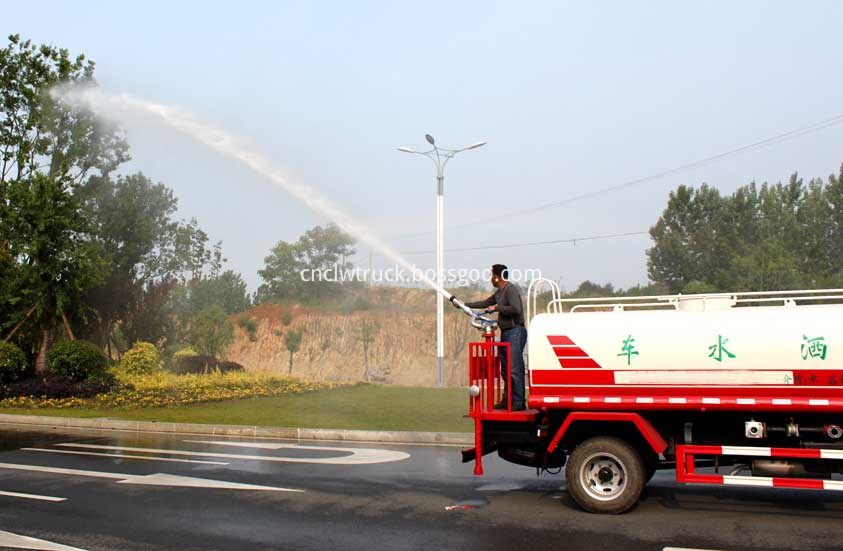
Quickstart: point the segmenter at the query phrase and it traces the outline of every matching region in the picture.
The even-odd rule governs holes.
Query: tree
[[[353,239],[333,224],[323,227],[317,226],[307,231],[294,243],[279,241],[265,259],[265,268],[258,272],[264,281],[258,291],[257,298],[258,302],[270,299],[310,302],[337,296],[351,282],[333,281],[340,278],[342,271],[351,269],[351,264],[345,259],[354,254]],[[302,279],[303,270],[307,281]],[[336,277],[333,270],[335,266],[337,270]],[[321,277],[326,272],[328,277]]]
[[[203,277],[187,281],[179,286],[174,296],[174,311],[179,318],[189,320],[201,310],[211,305],[219,305],[227,315],[243,312],[251,307],[251,301],[248,294],[246,284],[240,274],[230,270],[228,270],[215,276]]]
[[[573,298],[604,297],[616,295],[616,291],[611,283],[607,283],[604,285],[597,284],[589,280],[585,280],[578,286],[576,290],[566,296]]]
[[[721,270],[728,266],[730,258],[727,232],[722,232],[726,218],[722,198],[716,189],[704,184],[697,190],[683,185],[669,195],[668,205],[662,216],[650,230],[650,234],[656,245],[648,251],[648,273],[652,281],[666,284],[672,292],[679,292],[688,283],[702,278],[706,281],[716,282]]]
[[[219,274],[223,260],[219,243],[210,248],[208,237],[195,220],[181,222],[174,219],[178,203],[172,191],[162,183],[155,183],[141,173],[115,177],[93,176],[77,192],[94,227],[93,241],[109,264],[103,284],[89,290],[84,297],[85,306],[93,311],[94,315],[78,320],[77,324],[83,323],[88,337],[106,347],[110,353],[118,324],[130,344],[136,340],[154,342],[165,340],[178,340],[179,334],[183,339],[192,319],[204,308],[216,303],[222,303],[227,314],[232,312],[224,305],[232,299],[227,291],[237,285],[242,285],[241,299],[245,294],[245,285],[237,274]],[[190,308],[181,308],[185,296],[190,296],[196,287],[205,299],[190,301]],[[206,298],[218,293],[223,297],[219,300]],[[220,277],[223,285],[214,285]]]
[[[705,184],[697,190],[682,185],[670,194],[667,207],[650,232],[654,245],[648,252],[648,273],[654,283],[666,286],[671,292],[764,291],[811,287],[838,286],[843,283],[843,190],[840,176],[831,175],[826,183],[817,178],[806,184],[794,173],[786,183],[756,185],[751,183],[724,197]]]
[[[48,176],[68,175],[76,185],[94,170],[105,175],[129,159],[127,142],[116,126],[97,118],[87,109],[64,105],[50,95],[50,90],[57,85],[95,86],[94,64],[82,55],[72,58],[67,50],[45,45],[37,46],[28,40],[22,41],[19,35],[11,35],[7,46],[0,51],[0,156],[0,207],[7,200],[7,187],[12,181],[28,179],[34,173],[47,171]]]
[[[0,51],[0,251],[4,257],[4,284],[11,283],[18,291],[0,309],[10,314],[5,324],[20,327],[22,320],[30,323],[38,341],[37,369],[46,368],[46,353],[50,345],[57,316],[63,320],[68,333],[73,336],[64,313],[86,286],[94,284],[98,273],[96,255],[84,242],[89,229],[80,215],[75,193],[81,181],[93,173],[107,174],[128,159],[128,147],[121,133],[113,126],[97,119],[87,109],[65,106],[49,95],[50,90],[59,84],[93,85],[94,64],[81,56],[72,59],[67,50],[35,45],[12,34],[7,46]]]
[[[364,320],[356,326],[353,333],[356,340],[360,342],[363,348],[364,356],[364,371],[363,376],[364,380],[369,381],[369,348],[376,339],[381,327],[379,322],[375,321]]]
[[[167,300],[160,300],[162,289],[172,290],[173,285],[167,281],[176,278],[167,264],[172,262],[163,252],[170,248],[177,225],[172,219],[177,207],[177,201],[171,190],[162,184],[155,184],[142,174],[138,173],[113,179],[107,176],[92,177],[80,189],[78,194],[83,202],[85,212],[94,227],[92,239],[109,265],[103,283],[87,291],[83,300],[96,314],[84,320],[87,337],[110,349],[113,342],[112,332],[118,322],[137,328],[146,325],[136,317],[160,318],[160,312],[150,312],[148,308],[165,306]],[[143,341],[157,341],[157,334],[136,335]]]
[[[232,323],[228,320],[223,309],[218,305],[214,305],[201,310],[194,319],[190,329],[190,343],[200,354],[218,357],[234,339],[234,331]]]
[[[302,340],[302,329],[297,330],[289,329],[284,335],[284,340],[285,346],[289,353],[289,364],[288,373],[292,375],[293,365],[293,357],[295,353],[299,351]]]
[[[6,221],[15,230],[7,235],[7,244],[10,257],[16,261],[21,295],[18,299],[22,304],[35,306],[34,320],[39,330],[40,342],[35,370],[40,373],[47,369],[47,353],[53,338],[53,327],[58,319],[63,319],[69,335],[73,339],[73,334],[67,324],[65,312],[77,302],[85,290],[100,281],[103,262],[86,237],[89,227],[70,189],[71,185],[62,180],[52,179],[36,171],[25,182],[19,181],[9,188]]]

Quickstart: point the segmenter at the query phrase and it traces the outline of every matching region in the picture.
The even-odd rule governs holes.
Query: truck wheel
[[[645,484],[646,471],[642,458],[635,448],[623,440],[612,437],[596,437],[580,443],[570,456],[566,468],[566,482],[568,491],[579,506],[585,510],[594,513],[618,514],[627,511],[637,503]]]
[[[657,470],[659,463],[659,456],[654,453],[650,450],[643,450],[638,453],[642,456],[645,472],[645,485],[650,482]]]

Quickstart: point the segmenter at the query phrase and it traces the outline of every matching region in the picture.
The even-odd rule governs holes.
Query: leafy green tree
[[[232,323],[227,318],[225,312],[220,305],[212,305],[199,312],[193,321],[190,330],[190,344],[201,354],[217,357],[221,355],[234,338],[234,331]]]
[[[82,55],[72,58],[67,50],[47,45],[38,46],[28,40],[21,40],[20,35],[11,35],[7,46],[0,50],[0,156],[0,205],[6,200],[7,186],[14,181],[27,179],[36,172],[46,172],[51,177],[60,174],[69,175],[74,183],[80,183],[91,171],[107,174],[129,159],[127,141],[115,126],[97,118],[88,110],[62,104],[50,95],[50,90],[58,85],[94,86],[94,64]]]
[[[203,277],[187,281],[180,285],[174,297],[176,315],[183,319],[189,319],[196,315],[200,310],[212,305],[219,305],[227,315],[245,311],[252,307],[246,284],[240,274],[233,271],[228,270],[215,276]]]
[[[90,230],[80,212],[75,192],[80,182],[92,174],[107,174],[128,159],[128,147],[121,133],[86,110],[61,104],[48,93],[58,84],[95,85],[93,78],[94,64],[81,56],[72,59],[67,50],[36,45],[13,34],[7,46],[0,51],[0,256],[2,283],[16,289],[13,294],[0,293],[3,329],[13,325],[17,328],[26,320],[38,348],[37,371],[44,371],[57,315],[66,320],[65,313],[85,288],[95,283],[99,275],[97,254],[84,242]],[[69,325],[64,323],[72,338]]]
[[[104,283],[87,291],[84,302],[95,313],[83,320],[89,337],[111,350],[112,344],[122,351],[115,338],[118,323],[129,343],[139,340],[152,342],[175,341],[182,338],[193,317],[202,309],[214,303],[221,303],[229,314],[230,308],[242,306],[244,297],[248,300],[241,277],[233,273],[219,273],[223,260],[219,242],[211,248],[207,235],[194,220],[187,222],[176,221],[177,200],[170,189],[163,184],[153,182],[141,173],[115,177],[91,177],[78,194],[83,198],[86,212],[96,229],[94,241],[108,261],[109,267]],[[192,295],[206,297],[198,300],[186,300]],[[190,307],[183,308],[186,301]]]
[[[24,304],[36,307],[32,319],[40,330],[40,344],[35,366],[39,374],[47,369],[47,353],[53,339],[53,327],[69,308],[76,304],[85,290],[100,281],[103,262],[86,237],[90,229],[68,184],[36,172],[22,186],[20,181],[10,187],[8,197],[7,221],[14,231],[9,233],[7,242],[10,255],[18,262],[17,272],[21,282],[19,300]]]
[[[105,176],[92,177],[78,190],[86,212],[94,228],[92,240],[108,263],[108,268],[102,284],[88,290],[83,301],[95,314],[80,320],[88,337],[110,349],[114,341],[113,332],[118,322],[134,327],[142,326],[137,317],[155,317],[156,312],[140,310],[165,305],[167,300],[155,300],[163,287],[173,288],[164,282],[175,278],[171,259],[165,252],[171,246],[177,225],[172,219],[177,207],[177,201],[171,190],[162,184],[155,184],[141,173],[113,178]],[[159,335],[151,334],[132,334],[140,340],[158,340]]]
[[[332,223],[325,227],[317,226],[309,230],[294,243],[279,241],[265,259],[265,268],[258,272],[264,281],[257,293],[257,302],[271,299],[282,300],[297,300],[303,302],[313,302],[338,296],[350,282],[334,281],[333,271],[324,278],[320,275],[336,266],[338,271],[351,269],[351,263],[346,259],[355,253],[353,239]],[[309,281],[303,281],[302,270],[306,271],[305,276]]]
[[[719,231],[727,218],[720,192],[705,184],[696,190],[683,185],[669,195],[668,205],[662,216],[649,231],[656,245],[648,251],[648,270],[651,281],[666,284],[672,292],[680,292],[685,285],[702,277],[705,281],[718,282],[721,270],[727,267],[731,258],[729,236]]]
[[[606,283],[605,285],[601,285],[590,281],[591,280],[585,280],[578,286],[576,290],[566,296],[573,298],[602,297],[612,296],[615,295],[615,289],[611,283]]]
[[[292,375],[293,365],[293,357],[296,352],[298,352],[301,346],[303,333],[301,329],[296,330],[290,329],[284,334],[284,340],[285,346],[289,354],[289,362],[288,373]]]
[[[654,245],[648,252],[648,273],[654,283],[665,286],[672,292],[748,291],[838,286],[843,283],[843,192],[840,176],[831,175],[826,183],[817,178],[807,184],[795,174],[785,183],[742,186],[730,196],[723,196],[705,184],[696,190],[683,185],[670,195],[667,207],[650,232]]]

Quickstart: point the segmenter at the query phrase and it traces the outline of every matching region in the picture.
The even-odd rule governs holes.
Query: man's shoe
[[[523,403],[517,403],[512,405],[511,411],[522,411],[526,409],[526,405],[522,402]]]
[[[503,410],[507,409],[507,404],[503,402],[498,402],[500,403],[494,404],[493,409],[496,410]]]

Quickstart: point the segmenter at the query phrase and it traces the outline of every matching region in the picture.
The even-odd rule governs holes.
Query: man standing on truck
[[[508,281],[508,267],[501,264],[494,264],[491,269],[491,284],[496,288],[496,292],[485,300],[464,303],[471,308],[485,308],[498,313],[498,325],[501,331],[500,341],[510,343],[512,398],[512,405],[507,403],[507,385],[510,378],[506,355],[501,356],[501,374],[504,381],[503,397],[500,403],[495,405],[494,409],[505,409],[510,405],[513,411],[525,410],[525,371],[523,353],[527,338],[527,333],[524,322],[523,307],[520,292],[516,285]],[[450,299],[453,304],[456,297]]]

